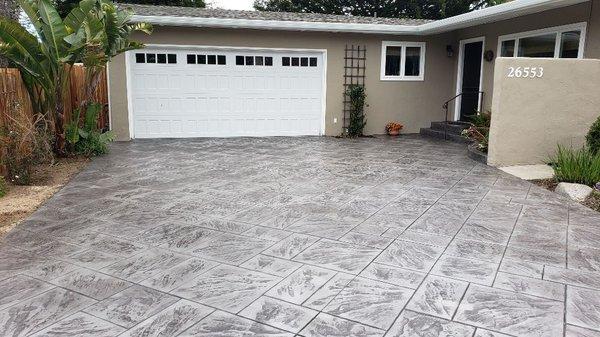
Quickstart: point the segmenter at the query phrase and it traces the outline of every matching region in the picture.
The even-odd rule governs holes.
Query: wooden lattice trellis
[[[343,122],[343,134],[347,133],[349,124],[350,112],[351,107],[349,98],[346,93],[349,86],[354,85],[358,85],[365,86],[366,54],[366,46],[354,45],[346,45],[345,49],[344,64],[344,99]]]

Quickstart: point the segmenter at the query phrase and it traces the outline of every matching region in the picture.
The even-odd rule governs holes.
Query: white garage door
[[[316,52],[223,49],[151,49],[129,52],[129,81],[133,138],[223,137],[246,136],[290,136],[322,134],[324,119],[323,96],[324,66],[323,53]]]

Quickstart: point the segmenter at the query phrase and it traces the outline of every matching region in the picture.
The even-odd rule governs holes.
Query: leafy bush
[[[358,85],[352,85],[347,88],[346,94],[350,102],[350,117],[348,131],[348,135],[351,137],[355,137],[362,136],[365,125],[366,127],[366,122],[364,118],[364,108],[366,99],[366,95],[364,86]]]
[[[462,131],[461,135],[466,138],[476,143],[477,149],[482,152],[487,153],[489,144],[489,132],[491,121],[491,112],[481,112],[476,114],[469,117],[471,121],[471,125],[469,128]]]
[[[469,116],[469,118],[471,122],[471,124],[477,127],[485,127],[489,128],[491,123],[491,112],[479,112],[479,113]]]
[[[8,191],[8,186],[7,188],[6,182],[3,176],[0,176],[0,198],[4,196],[5,196]]]
[[[592,125],[587,135],[586,134],[586,139],[587,145],[592,152],[596,154],[600,153],[600,117],[598,117],[598,118]]]
[[[489,127],[480,127],[472,126],[462,131],[461,135],[466,138],[476,143],[476,146],[479,151],[486,153],[488,152],[489,140]]]
[[[561,182],[579,183],[592,186],[600,181],[600,153],[593,154],[590,149],[586,147],[579,149],[566,148],[559,145],[555,156],[551,158],[551,164],[554,170],[556,179]]]
[[[83,108],[92,97],[99,82],[102,70],[112,58],[129,50],[143,48],[142,44],[131,40],[133,33],[139,31],[149,34],[153,31],[150,24],[139,22],[132,22],[133,11],[112,1],[102,0],[89,0],[78,2],[66,16],[61,17],[55,7],[55,2],[50,0],[24,0],[18,1],[24,14],[28,17],[36,33],[32,34],[17,21],[0,15],[0,54],[14,64],[19,69],[34,106],[35,113],[44,116],[47,122],[53,123],[54,141],[55,152],[61,155],[65,154],[65,103],[63,99],[67,94],[65,88],[70,87],[70,66],[82,62],[86,70],[86,84],[83,89],[85,93],[80,103]]]
[[[86,156],[88,157],[102,155],[108,153],[108,144],[114,140],[114,134],[110,131],[103,133],[97,128],[97,124],[98,116],[102,108],[100,104],[94,103],[88,105],[83,121],[83,127],[80,127],[81,121],[81,117],[80,110],[76,110],[73,115],[73,119],[66,125],[66,138],[69,145],[69,149],[72,153]]]

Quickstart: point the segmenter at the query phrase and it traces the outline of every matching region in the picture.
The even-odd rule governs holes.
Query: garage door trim
[[[191,49],[204,50],[227,50],[234,51],[238,50],[259,51],[302,53],[321,53],[323,62],[322,81],[321,114],[320,136],[325,135],[326,115],[327,78],[327,49],[287,48],[276,48],[256,47],[232,46],[189,45],[159,44],[146,44],[144,49],[176,49],[187,50]],[[129,133],[131,139],[135,139],[135,130],[133,110],[133,95],[132,70],[131,63],[133,62],[136,49],[125,53],[126,80]]]

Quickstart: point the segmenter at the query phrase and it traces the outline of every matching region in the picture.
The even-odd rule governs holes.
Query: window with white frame
[[[399,81],[424,80],[425,58],[425,42],[408,42],[382,41],[382,47],[381,70],[381,80],[395,80]]]
[[[582,58],[583,54],[585,37],[586,23],[579,23],[577,24],[562,26],[515,34],[500,36],[498,49],[500,57],[520,57],[543,58]]]

